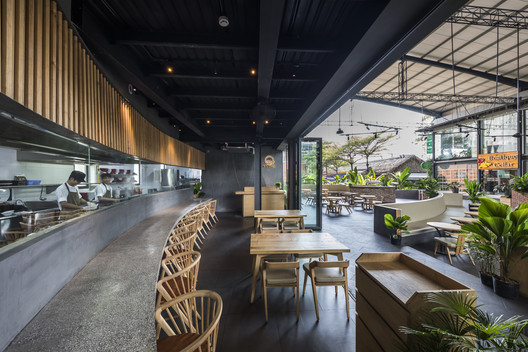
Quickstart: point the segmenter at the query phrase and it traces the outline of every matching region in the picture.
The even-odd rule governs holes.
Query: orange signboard
[[[514,169],[518,168],[518,152],[514,151],[515,152],[509,152],[486,154],[482,154],[478,155],[478,169],[484,170],[485,169]]]

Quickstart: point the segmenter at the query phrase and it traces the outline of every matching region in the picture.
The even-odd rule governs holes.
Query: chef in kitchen
[[[95,200],[101,205],[103,205],[121,201],[118,199],[112,198],[112,189],[110,183],[112,178],[111,174],[107,173],[103,173],[100,177],[102,182],[95,189]]]
[[[77,187],[81,182],[85,182],[85,173],[78,171],[72,171],[67,181],[59,186],[55,191],[57,198],[58,205],[60,210],[67,209],[82,209],[82,206],[88,204],[81,196]]]

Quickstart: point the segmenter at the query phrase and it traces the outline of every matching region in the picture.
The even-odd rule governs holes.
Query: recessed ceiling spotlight
[[[255,75],[256,74],[256,70],[255,69],[251,69],[250,72],[251,75]]]
[[[254,121],[251,123],[254,125],[257,123]]]
[[[296,77],[296,75],[294,74],[292,74],[292,77]]]
[[[212,122],[210,120],[206,120],[206,123],[209,124]]]
[[[267,120],[266,119],[265,124],[268,124],[270,122]]]
[[[218,19],[218,24],[222,27],[224,28],[229,26],[229,20],[227,16],[223,15],[221,15]]]
[[[169,66],[168,68],[167,66],[167,70],[170,74],[171,73],[173,72],[173,68]]]

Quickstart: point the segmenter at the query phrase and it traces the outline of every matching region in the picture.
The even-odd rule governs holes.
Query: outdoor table
[[[451,220],[456,221],[463,224],[470,224],[475,222],[479,220],[477,218],[467,217],[451,217]]]
[[[253,257],[252,264],[252,282],[250,303],[254,300],[256,285],[260,263],[263,257],[274,254],[283,254],[287,255],[307,253],[323,253],[336,255],[339,261],[343,260],[343,253],[350,252],[349,248],[338,241],[328,233],[265,233],[261,234],[251,234],[250,247],[250,253]]]
[[[363,198],[365,201],[363,204],[363,209],[365,210],[369,210],[373,208],[373,199],[374,201],[377,197],[374,195],[360,195],[359,197]]]
[[[479,213],[478,215],[478,211],[465,211],[464,214],[469,215],[473,217],[478,217]]]
[[[256,232],[261,232],[261,227],[262,221],[265,221],[267,219],[273,219],[277,218],[280,220],[295,220],[299,221],[301,230],[304,229],[304,218],[307,215],[299,210],[255,210],[254,218],[256,219],[255,228]]]
[[[427,225],[431,227],[435,228],[440,236],[444,236],[446,235],[442,234],[441,230],[445,231],[454,232],[462,232],[461,225],[452,223],[442,222],[427,222]]]

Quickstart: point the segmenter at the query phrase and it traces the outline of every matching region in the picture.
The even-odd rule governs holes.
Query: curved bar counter
[[[173,225],[187,212],[199,204],[192,200],[192,189],[185,189],[146,195],[98,210],[50,228],[35,236],[26,238],[0,252],[0,280],[2,287],[0,294],[0,350],[6,347],[19,332],[23,331],[13,342],[8,350],[78,350],[82,344],[82,349],[104,350],[123,349],[126,345],[128,350],[155,350],[154,314],[155,302],[155,290],[163,248]]]

